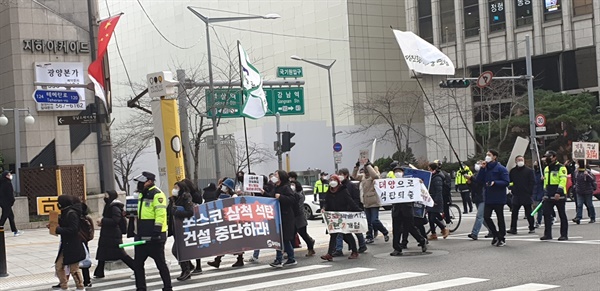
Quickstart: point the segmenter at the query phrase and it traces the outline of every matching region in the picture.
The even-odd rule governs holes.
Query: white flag
[[[240,61],[242,72],[242,85],[245,98],[245,103],[242,111],[242,115],[250,118],[257,119],[264,117],[267,111],[268,105],[263,87],[263,82],[259,72],[250,62],[246,53],[242,47],[240,42],[238,40],[238,46]]]
[[[410,31],[405,32],[397,30],[393,30],[394,34],[404,56],[406,62],[409,68],[410,69],[418,73],[434,75],[455,75],[455,68],[450,58],[430,43],[424,40]]]

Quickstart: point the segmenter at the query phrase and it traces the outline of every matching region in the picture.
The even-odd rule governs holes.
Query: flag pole
[[[250,159],[247,130],[246,119],[245,115],[244,117],[243,115],[243,121],[244,131],[245,141],[246,157],[247,161],[248,173],[250,173],[251,172]],[[242,66],[241,61],[241,53],[239,48],[241,45],[241,43],[238,39],[237,43],[238,47],[238,57],[240,72],[240,82],[242,90],[242,104],[246,103],[245,102],[245,95],[243,91],[244,90],[243,79],[244,79]]]

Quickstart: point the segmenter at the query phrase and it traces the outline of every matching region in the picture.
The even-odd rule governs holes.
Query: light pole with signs
[[[13,111],[14,123],[15,149],[15,176],[14,180],[15,186],[15,192],[20,194],[20,185],[19,181],[20,179],[19,174],[19,170],[21,166],[21,156],[20,133],[20,125],[19,112],[27,112],[27,115],[24,119],[25,123],[29,125],[33,124],[35,121],[34,117],[31,115],[29,109],[27,108],[22,109],[18,108],[2,108],[2,113],[0,116],[0,126],[5,126],[9,124],[9,119],[5,116],[4,111]]]

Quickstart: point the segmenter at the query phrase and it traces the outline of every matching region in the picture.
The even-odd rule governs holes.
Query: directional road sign
[[[273,116],[278,112],[282,115],[302,115],[305,113],[304,102],[304,91],[302,87],[284,87],[280,88],[264,88],[268,106],[268,111],[266,116]],[[242,91],[237,88],[226,88],[224,89],[215,89],[216,100],[209,94],[209,90],[205,91],[206,97],[206,107],[208,110],[208,116],[212,118],[212,108],[216,107],[221,118],[234,118],[241,117],[243,105]]]
[[[80,98],[78,91],[64,90],[47,90],[39,89],[34,92],[33,96],[36,102],[41,103],[70,103],[74,104],[79,102]]]
[[[96,115],[78,115],[74,116],[58,116],[57,119],[58,125],[76,125],[89,124],[93,124],[97,123],[97,120]]]
[[[278,67],[277,70],[277,77],[282,78],[298,78],[303,77],[303,71],[302,67]]]

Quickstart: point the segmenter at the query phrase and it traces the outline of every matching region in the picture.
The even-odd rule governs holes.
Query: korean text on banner
[[[254,193],[262,193],[263,185],[264,180],[262,176],[252,175],[245,175],[244,178],[244,183],[243,187],[244,187],[243,191],[245,192]]]
[[[282,242],[281,218],[279,201],[272,198],[249,196],[240,196],[197,205],[194,209],[194,216],[185,220],[175,219],[174,230],[178,261],[185,261],[205,257],[237,253],[257,249],[264,249],[268,248],[281,249]]]
[[[573,155],[573,159],[578,160],[595,160],[599,159],[599,143],[579,142],[573,142],[572,147]]]
[[[363,233],[367,232],[368,226],[365,213],[363,212],[334,212],[327,211],[323,212],[325,220],[328,233]]]
[[[427,201],[428,193],[423,193],[422,189],[423,189],[421,181],[416,178],[397,178],[393,179],[380,179],[375,181],[375,189],[380,198],[382,205],[390,205],[398,203],[423,202],[426,206],[433,206],[433,201]]]
[[[412,32],[409,31],[405,32],[397,30],[393,30],[394,34],[403,54],[408,67],[412,70],[418,73],[436,75],[455,75],[455,68],[450,58],[443,53],[432,44],[424,40]]]

